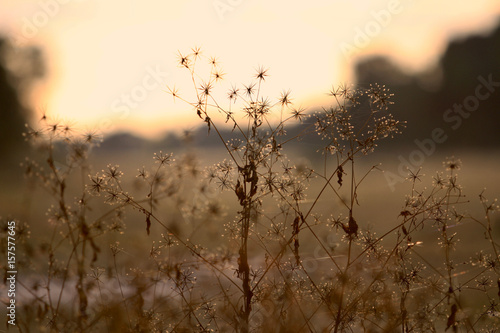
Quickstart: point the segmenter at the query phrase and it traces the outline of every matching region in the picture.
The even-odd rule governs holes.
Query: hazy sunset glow
[[[227,74],[221,88],[250,83],[256,67],[261,65],[270,69],[264,92],[272,98],[277,97],[281,91],[290,89],[295,103],[308,107],[328,104],[326,93],[332,84],[352,81],[351,66],[357,57],[372,54],[386,54],[412,72],[436,63],[449,38],[464,36],[473,32],[486,32],[498,22],[500,3],[496,0],[460,1],[418,1],[414,0],[388,1],[300,1],[217,0],[195,1],[80,0],[3,0],[0,6],[0,32],[14,36],[16,43],[37,45],[45,51],[49,71],[46,78],[38,87],[31,103],[39,109],[46,108],[48,113],[62,119],[71,119],[85,126],[96,126],[105,119],[112,123],[105,131],[126,129],[152,137],[167,129],[189,129],[200,123],[189,108],[166,93],[167,85],[178,87],[180,92],[192,90],[186,72],[177,67],[177,51],[189,52],[192,47],[199,46],[207,56],[216,56]]]

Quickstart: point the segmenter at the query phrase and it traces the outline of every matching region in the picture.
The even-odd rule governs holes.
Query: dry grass
[[[177,156],[161,152],[154,155],[154,164],[146,168],[140,165],[134,181],[124,175],[119,166],[112,164],[100,172],[93,171],[87,157],[99,139],[94,132],[81,134],[70,127],[43,117],[40,128],[28,130],[27,136],[44,156],[42,164],[28,159],[24,164],[28,179],[43,188],[54,204],[47,211],[47,226],[43,235],[30,238],[28,222],[18,221],[19,296],[24,300],[18,311],[18,329],[22,332],[405,332],[494,332],[499,325],[500,269],[499,245],[494,238],[491,216],[499,207],[480,195],[485,214],[480,219],[468,215],[462,207],[466,204],[458,176],[460,160],[446,160],[443,171],[435,174],[431,188],[420,188],[421,171],[409,171],[409,195],[401,200],[404,207],[380,236],[356,217],[361,209],[358,193],[362,193],[365,180],[378,166],[360,174],[357,162],[376,150],[378,141],[397,135],[403,126],[388,113],[391,94],[383,87],[356,88],[343,86],[331,90],[333,106],[315,114],[294,107],[290,92],[283,92],[276,101],[262,96],[268,70],[259,67],[251,85],[230,88],[227,108],[214,96],[224,75],[215,58],[206,59],[197,48],[188,55],[179,54],[179,65],[185,68],[193,84],[193,95],[187,98],[171,87],[170,94],[186,103],[207,127],[208,134],[217,136],[227,158],[204,170],[193,152]],[[323,165],[315,170],[286,158],[288,144],[312,133],[321,136]],[[481,240],[480,251],[464,258],[456,229],[466,221],[473,222]],[[287,128],[301,122],[311,124],[298,136],[287,135]],[[205,78],[198,74],[197,63],[210,64]],[[333,203],[327,214],[318,209],[319,200]],[[223,137],[223,126],[232,126],[234,137]],[[422,243],[426,230],[431,235]]]

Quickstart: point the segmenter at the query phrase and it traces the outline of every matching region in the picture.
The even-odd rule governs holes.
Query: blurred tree
[[[391,109],[397,117],[408,121],[408,127],[398,142],[405,142],[430,138],[433,129],[439,127],[444,130],[448,138],[441,146],[452,147],[472,146],[477,147],[500,147],[500,137],[497,128],[500,122],[500,88],[498,84],[500,80],[500,25],[487,36],[472,36],[450,42],[437,67],[429,69],[424,73],[407,74],[385,57],[373,57],[357,63],[355,70],[357,82],[365,85],[376,82],[387,85],[394,94],[395,105]],[[475,111],[459,114],[455,109],[455,105],[469,103],[469,109],[475,100],[476,88],[485,81],[494,81],[488,88],[482,88],[481,93],[490,93],[485,100],[480,100]]]
[[[1,116],[0,127],[0,153],[2,157],[2,171],[14,172],[18,167],[22,157],[26,152],[27,145],[24,141],[22,134],[25,129],[25,124],[31,120],[32,112],[27,103],[27,97],[34,81],[44,75],[43,59],[40,50],[32,47],[20,49],[15,47],[10,44],[8,39],[0,37],[0,112]]]
[[[500,135],[498,135],[498,127],[500,123],[500,88],[498,84],[500,80],[500,23],[496,29],[486,36],[473,36],[450,43],[441,60],[441,65],[443,72],[443,78],[442,87],[434,97],[434,103],[441,112],[452,107],[454,103],[469,103],[469,110],[473,106],[470,102],[476,99],[476,88],[481,85],[491,77],[495,83],[479,90],[480,94],[489,94],[486,100],[478,100],[477,110],[470,112],[466,110],[464,114],[471,114],[462,118],[459,126],[457,121],[445,123],[443,120],[443,126],[455,125],[456,129],[452,130],[450,134],[450,142],[462,145],[471,145],[481,147],[500,147]],[[459,116],[454,112],[455,119]]]

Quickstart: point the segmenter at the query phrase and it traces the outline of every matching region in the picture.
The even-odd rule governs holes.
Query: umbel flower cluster
[[[425,179],[420,170],[408,170],[408,196],[401,198],[402,207],[381,233],[360,218],[363,208],[362,193],[368,177],[377,177],[378,164],[367,169],[358,167],[361,159],[375,151],[380,140],[395,137],[405,125],[389,114],[392,94],[383,86],[373,84],[366,88],[343,85],[330,91],[333,106],[312,113],[294,103],[291,91],[283,91],[275,100],[264,96],[265,82],[270,79],[268,68],[258,67],[251,83],[220,92],[226,76],[216,58],[207,58],[197,47],[188,54],[179,53],[178,63],[194,85],[186,94],[175,87],[167,88],[175,100],[186,102],[186,108],[206,126],[207,134],[218,139],[221,159],[214,165],[204,167],[195,148],[179,154],[157,152],[148,165],[119,165],[107,160],[102,171],[95,171],[89,155],[100,139],[94,132],[81,134],[72,126],[43,117],[38,129],[28,128],[27,139],[37,145],[39,155],[23,163],[28,178],[43,189],[46,217],[40,221],[44,231],[39,238],[20,243],[25,270],[19,282],[23,299],[18,320],[21,331],[76,332],[426,332],[494,332],[499,326],[500,260],[492,215],[500,209],[495,201],[489,203],[483,192],[479,199],[485,216],[476,219],[461,208],[468,203],[458,178],[461,162],[453,157],[445,161],[444,171],[436,173],[429,188],[424,186]],[[323,144],[315,148],[323,163],[317,168],[294,158],[293,143],[310,135],[320,135]],[[473,245],[465,251],[459,245],[462,238]],[[198,67],[208,67],[203,76]]]

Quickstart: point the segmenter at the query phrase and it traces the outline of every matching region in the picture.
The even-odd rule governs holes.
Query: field
[[[29,129],[27,135],[36,149],[23,164],[27,185],[14,185],[10,203],[4,203],[8,216],[2,217],[2,256],[6,256],[8,234],[15,234],[16,278],[16,327],[22,332],[303,332],[494,332],[499,324],[500,258],[498,206],[494,198],[500,196],[499,151],[437,152],[427,158],[421,169],[407,170],[405,182],[391,185],[386,173],[398,173],[398,157],[413,147],[390,148],[378,154],[378,144],[395,138],[405,127],[389,113],[391,95],[384,87],[350,88],[342,86],[331,91],[332,107],[311,115],[293,107],[285,91],[274,104],[259,95],[267,71],[258,69],[254,84],[228,93],[231,107],[234,98],[240,101],[240,114],[220,106],[212,97],[212,88],[218,80],[215,63],[208,80],[199,82],[192,64],[197,54],[179,58],[194,82],[195,101],[185,100],[210,135],[220,139],[218,148],[203,149],[193,146],[119,152],[99,150],[95,133],[80,133],[50,119],[43,119],[39,128]],[[323,138],[321,149],[308,150],[301,142],[302,134],[292,137],[285,135],[290,123],[299,123],[310,120],[308,131]],[[352,114],[363,98],[368,107],[359,119]],[[235,137],[224,137],[223,122],[233,125]],[[172,87],[172,97],[184,100]],[[11,276],[5,267],[4,282]],[[279,115],[277,123],[267,118]],[[9,228],[13,220],[17,228]]]

